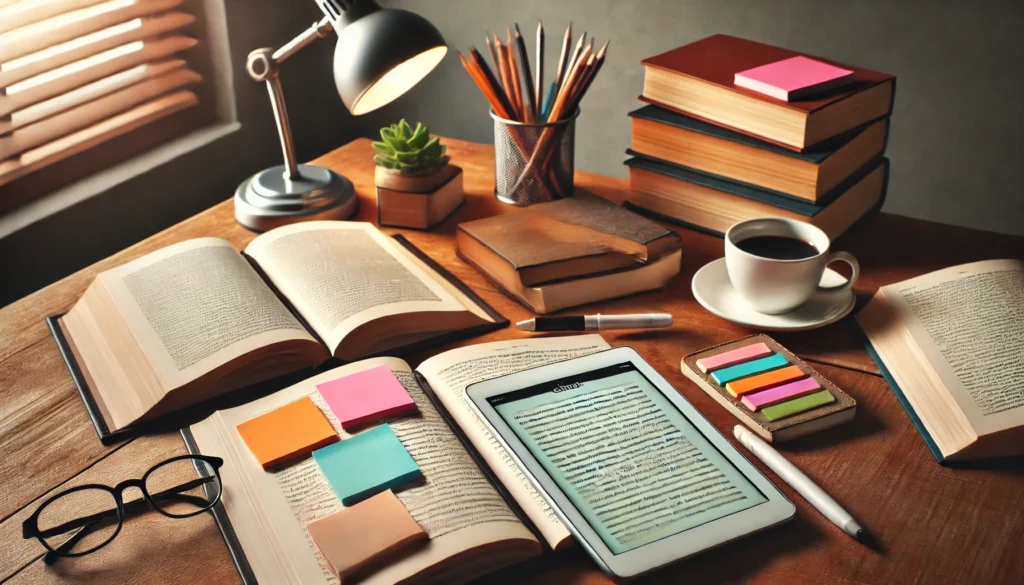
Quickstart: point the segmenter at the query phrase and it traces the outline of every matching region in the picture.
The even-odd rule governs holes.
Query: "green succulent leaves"
[[[427,127],[418,122],[414,129],[403,118],[399,123],[380,129],[381,141],[372,142],[373,147],[377,153],[374,157],[375,164],[386,168],[399,171],[403,174],[415,174],[444,166],[448,162],[445,145],[441,145],[438,137],[431,137]]]

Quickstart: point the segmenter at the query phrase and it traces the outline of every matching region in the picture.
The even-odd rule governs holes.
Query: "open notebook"
[[[425,481],[395,490],[398,497],[430,537],[427,545],[400,557],[368,574],[360,583],[428,582],[445,583],[463,582],[542,552],[542,542],[554,549],[571,544],[572,537],[508,455],[477,418],[463,397],[465,386],[478,381],[609,348],[599,335],[492,342],[451,350],[424,361],[415,371],[404,360],[377,357],[337,368],[246,405],[218,412],[182,432],[191,451],[224,457],[222,502],[214,512],[245,583],[310,585],[338,583],[305,526],[343,508],[313,458],[264,470],[247,448],[236,428],[239,424],[308,395],[320,407],[343,440],[351,436],[343,430],[317,393],[316,384],[384,364],[394,373],[418,406],[418,415],[385,418],[421,469]]]
[[[274,229],[255,238],[241,255],[228,240],[202,238],[180,242],[99,274],[71,311],[49,323],[104,443],[117,439],[117,434],[225,393],[298,372],[308,376],[313,368],[332,358],[348,361],[454,335],[480,333],[505,326],[508,322],[462,284],[403,239],[387,237],[370,224],[361,222],[310,222]]]

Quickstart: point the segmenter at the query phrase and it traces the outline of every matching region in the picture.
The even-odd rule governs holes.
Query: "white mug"
[[[782,218],[763,218],[740,222],[731,226],[725,235],[725,255],[727,271],[732,285],[750,304],[756,311],[767,314],[781,314],[794,310],[807,301],[817,289],[826,266],[835,261],[844,261],[852,267],[852,274],[846,284],[828,290],[851,290],[859,276],[859,265],[855,257],[847,252],[830,252],[830,239],[822,230],[808,223]],[[772,258],[752,254],[738,247],[738,243],[750,238],[761,236],[776,236],[796,239],[810,244],[815,248],[816,254],[807,258],[792,260]]]

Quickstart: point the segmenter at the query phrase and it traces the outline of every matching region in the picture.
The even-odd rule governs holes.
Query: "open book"
[[[971,459],[1024,454],[1024,276],[1024,260],[991,260],[955,266],[881,288],[856,318],[868,338],[873,356],[938,461]]]
[[[367,222],[310,222],[274,229],[253,239],[242,255],[225,239],[201,238],[175,244],[98,275],[75,306],[59,320],[58,342],[67,341],[65,356],[81,387],[86,385],[107,429],[117,431],[190,406],[220,394],[321,364],[332,357],[347,361],[392,350],[452,332],[477,332],[505,325],[504,319],[409,244],[384,235]]]
[[[469,409],[463,398],[464,387],[473,382],[606,349],[608,344],[598,335],[493,342],[456,349],[431,358],[414,371],[404,361],[393,358],[375,358],[339,367],[244,406],[219,411],[184,432],[199,452],[224,458],[222,504],[231,528],[224,533],[244,575],[249,572],[260,583],[318,585],[338,582],[305,527],[343,508],[313,458],[264,470],[248,450],[236,427],[246,421],[308,395],[320,408],[344,441],[348,436],[315,389],[317,384],[373,367],[387,364],[419,407],[417,415],[385,418],[421,469],[424,480],[395,490],[398,497],[430,537],[426,546],[397,557],[363,577],[360,583],[430,582],[443,583],[463,582],[542,552],[542,544],[528,526],[532,525],[550,547],[557,548],[573,542],[568,532],[511,459]],[[525,523],[513,510],[514,506],[525,515]]]

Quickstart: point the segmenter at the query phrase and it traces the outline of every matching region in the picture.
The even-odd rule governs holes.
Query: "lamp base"
[[[254,175],[241,184],[236,191],[234,199],[236,220],[246,228],[260,232],[284,225],[303,221],[320,220],[344,220],[350,218],[358,209],[358,201],[352,184],[349,180],[326,168],[310,165],[298,165],[300,177],[296,179],[285,179],[286,166],[278,165],[264,170]]]

